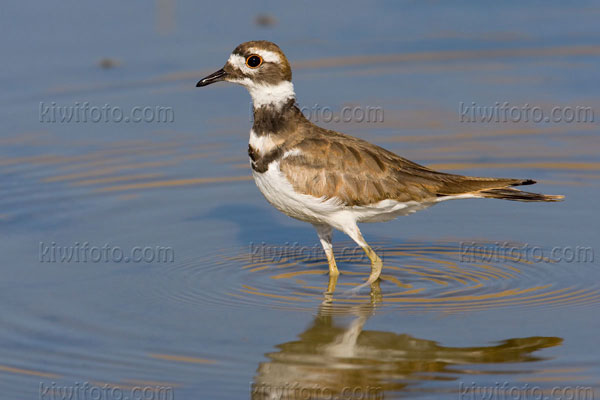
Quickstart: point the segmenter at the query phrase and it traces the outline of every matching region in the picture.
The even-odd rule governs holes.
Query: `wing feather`
[[[440,196],[464,194],[485,189],[502,188],[535,182],[519,179],[470,177],[440,172],[428,168],[401,157],[389,151],[360,139],[323,129],[320,134],[307,136],[292,146],[300,151],[281,160],[280,168],[297,191],[317,197],[328,198],[338,197],[346,206],[357,206],[373,204],[386,199],[393,199],[401,202],[412,201],[428,201]]]

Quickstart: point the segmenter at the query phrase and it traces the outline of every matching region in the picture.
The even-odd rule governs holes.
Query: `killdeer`
[[[315,228],[328,260],[331,292],[335,287],[335,281],[339,273],[332,248],[332,233],[334,228],[345,233],[363,249],[371,262],[371,270],[368,280],[361,287],[375,283],[379,278],[382,268],[382,261],[364,239],[357,225],[360,222],[382,222],[423,209],[446,200],[473,198],[490,198],[532,202],[560,201],[564,196],[524,192],[512,187],[534,184],[532,179],[489,178],[464,176],[435,171],[408,160],[369,142],[315,125],[304,116],[296,104],[290,64],[277,44],[266,41],[250,41],[240,45],[232,52],[223,68],[199,81],[196,86],[201,87],[220,81],[236,83],[246,87],[252,97],[254,118],[249,141],[248,153],[255,182],[267,201],[280,211],[294,218],[311,223]]]

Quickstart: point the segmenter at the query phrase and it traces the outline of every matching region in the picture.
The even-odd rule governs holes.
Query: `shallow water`
[[[119,388],[132,398],[135,389],[147,388],[154,399],[166,393],[177,399],[312,398],[480,398],[492,389],[496,399],[512,390],[526,396],[578,393],[583,399],[589,388],[598,397],[600,354],[597,347],[599,283],[597,195],[600,172],[598,123],[460,123],[459,103],[565,106],[587,105],[600,114],[597,96],[600,54],[597,6],[544,5],[544,10],[518,3],[490,8],[466,2],[452,7],[437,3],[373,4],[364,19],[364,3],[324,4],[318,14],[301,5],[231,3],[209,13],[204,6],[189,1],[160,2],[156,8],[107,1],[103,6],[38,3],[32,8],[7,3],[2,25],[9,62],[0,81],[4,128],[0,137],[0,221],[3,260],[0,309],[0,399],[62,398],[65,389],[104,388]],[[222,66],[234,45],[252,38],[266,38],[279,43],[292,61],[299,104],[329,106],[337,114],[344,105],[378,106],[384,110],[384,121],[321,124],[367,139],[420,163],[462,174],[533,178],[540,182],[531,190],[567,196],[563,203],[537,204],[472,200],[448,202],[386,224],[365,224],[360,229],[385,262],[378,293],[348,293],[368,276],[368,261],[342,233],[333,235],[341,274],[334,295],[327,297],[327,264],[312,227],[281,215],[264,201],[251,179],[246,155],[250,99],[243,89],[222,84],[196,90],[196,80]],[[39,103],[65,105],[87,102],[99,106],[170,106],[175,112],[174,123],[40,123]],[[270,29],[254,25],[252,17],[269,10],[278,21]],[[97,63],[105,56],[119,61],[116,67],[102,70]],[[93,261],[105,247],[119,250]]]

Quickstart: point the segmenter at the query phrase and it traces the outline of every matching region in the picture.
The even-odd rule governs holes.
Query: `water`
[[[5,61],[0,79],[3,128],[0,138],[0,220],[3,258],[0,285],[0,399],[62,398],[68,388],[81,395],[105,387],[104,398],[115,398],[115,387],[130,397],[145,387],[153,398],[198,399],[345,397],[364,398],[472,398],[492,389],[496,399],[512,389],[525,396],[578,393],[582,399],[589,388],[598,397],[600,357],[597,347],[599,284],[597,199],[599,192],[598,123],[460,122],[460,105],[531,104],[542,108],[588,106],[600,114],[597,97],[600,54],[597,5],[591,2],[572,7],[558,3],[485,5],[463,2],[452,6],[436,2],[292,4],[220,3],[218,7],[183,1],[141,5],[110,1],[101,5],[37,2],[32,8],[15,1],[4,5],[1,24]],[[333,235],[341,273],[334,296],[326,300],[327,265],[312,227],[280,214],[266,203],[251,179],[246,154],[250,117],[249,97],[242,88],[220,84],[197,90],[196,80],[221,67],[236,44],[259,37],[278,42],[292,61],[299,104],[309,107],[373,106],[384,110],[384,122],[320,122],[326,126],[373,141],[408,158],[440,169],[464,174],[532,178],[539,181],[534,191],[567,196],[563,203],[539,204],[470,200],[445,203],[389,223],[362,225],[363,234],[384,260],[383,280],[374,298],[367,289],[352,297],[346,293],[368,277],[368,261],[342,233]],[[89,104],[93,106],[166,106],[174,110],[174,123],[67,123],[40,121],[40,106]],[[278,20],[272,27],[256,26],[253,17],[266,11]],[[103,58],[115,60],[115,68],[100,68]]]

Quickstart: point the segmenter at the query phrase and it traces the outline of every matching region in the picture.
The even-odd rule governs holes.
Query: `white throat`
[[[277,109],[281,108],[284,105],[291,99],[295,98],[295,94],[293,84],[289,81],[283,81],[277,84],[259,84],[254,82],[248,78],[243,79],[238,82],[247,88],[252,98],[254,108],[256,109],[265,106],[273,106]]]

